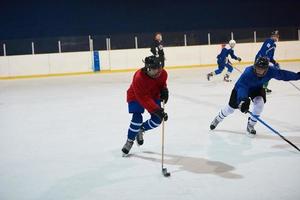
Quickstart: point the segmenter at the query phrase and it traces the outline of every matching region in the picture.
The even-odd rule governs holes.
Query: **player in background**
[[[263,87],[263,85],[271,79],[274,78],[278,80],[288,81],[300,79],[300,72],[296,73],[289,71],[279,69],[269,65],[269,59],[266,57],[259,57],[256,61],[254,65],[247,67],[238,80],[235,85],[233,89],[230,97],[229,104],[222,109],[212,122],[210,126],[211,130],[215,129],[218,124],[226,117],[234,112],[235,109],[239,109],[242,113],[247,113],[249,109],[251,99],[253,103],[253,114],[259,117],[262,112],[266,101],[266,93]],[[253,138],[256,134],[254,127],[257,122],[257,120],[252,116],[248,118],[247,129],[247,135]]]
[[[279,32],[280,31],[276,30],[271,33],[271,37],[265,40],[262,46],[256,56],[255,59],[256,60],[260,57],[267,57],[271,63],[272,63],[274,67],[279,68],[280,68],[279,64],[275,61],[274,56],[275,51],[276,47],[276,42],[279,41]],[[273,91],[268,88],[268,83],[267,81],[264,85],[264,87],[267,93],[271,93]]]
[[[154,56],[150,56],[145,58],[145,66],[141,69],[135,72],[132,82],[129,89],[127,91],[127,100],[128,104],[129,112],[132,116],[131,122],[128,131],[127,140],[125,144],[122,149],[123,155],[127,155],[132,147],[135,139],[138,145],[143,145],[144,141],[143,136],[145,131],[153,129],[157,127],[161,124],[162,120],[167,121],[168,117],[167,113],[165,113],[163,108],[161,108],[161,101],[167,102],[169,97],[169,93],[166,82],[167,80],[167,72],[163,69],[159,58]],[[145,109],[151,114],[151,118],[143,122],[143,114]]]
[[[159,58],[160,62],[162,63],[162,67],[166,66],[165,65],[165,56],[163,48],[162,34],[158,32],[159,33],[155,33],[153,43],[152,43],[150,51],[151,51],[154,56]]]
[[[214,72],[210,72],[207,76],[208,82],[212,76],[216,75],[221,74],[225,67],[227,68],[227,72],[224,77],[224,81],[228,82],[232,81],[230,79],[230,74],[232,73],[233,69],[232,65],[228,58],[229,55],[234,59],[239,61],[240,63],[241,59],[241,58],[236,56],[234,53],[234,50],[233,50],[236,44],[235,40],[230,40],[228,44],[223,48],[222,49],[221,53],[217,56],[217,60],[218,68]]]

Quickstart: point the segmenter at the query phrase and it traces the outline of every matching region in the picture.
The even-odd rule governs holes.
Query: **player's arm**
[[[169,91],[167,85],[167,77],[168,75],[166,71],[164,70],[162,73],[163,78],[162,79],[161,89],[160,94],[160,99],[166,103],[168,102],[169,95]]]
[[[154,41],[151,46],[151,49],[150,50],[154,56],[158,56],[157,45],[156,41]]]
[[[270,62],[277,68],[279,68],[279,64],[275,61],[274,56],[275,51],[275,47],[272,48],[272,50],[271,48],[269,52],[268,50],[267,57],[268,57]]]
[[[268,70],[272,70],[272,75],[273,77],[271,78],[274,78],[278,80],[288,81],[295,80],[299,80],[300,78],[300,72],[297,73],[290,71],[278,69],[276,69],[272,68],[274,69],[270,69]]]
[[[144,83],[143,80],[138,78],[134,83],[133,85],[133,89],[136,97],[138,101],[149,113],[153,113],[154,111],[159,109],[159,107],[151,97],[148,90],[147,89],[146,85],[142,84]]]
[[[241,75],[241,77],[239,83],[239,88],[237,90],[237,100],[238,108],[242,111],[240,112],[246,113],[248,112],[250,104],[250,100],[248,96],[249,87],[247,83],[250,81],[245,72]]]
[[[238,60],[240,63],[241,59],[242,58],[235,56],[237,55],[235,55],[233,50],[230,50],[230,53],[229,53],[232,59]]]

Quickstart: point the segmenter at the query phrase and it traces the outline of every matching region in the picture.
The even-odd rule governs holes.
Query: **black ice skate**
[[[226,75],[225,73],[224,77],[224,81],[227,82],[231,82],[232,81],[227,73]]]
[[[216,128],[220,121],[218,121],[217,116],[212,122],[210,126],[210,129],[213,130]]]
[[[207,73],[207,78],[209,82],[211,80],[209,79],[213,76],[213,72],[212,72],[208,74]]]
[[[139,131],[136,137],[137,144],[140,146],[143,145],[144,141],[143,137],[144,133],[145,132],[143,126]]]
[[[128,155],[128,154],[132,147],[134,142],[133,140],[128,139],[124,145],[122,149],[123,155],[124,156]]]
[[[253,124],[252,126],[248,121],[247,130],[247,135],[250,137],[255,137],[256,133],[256,129],[255,131]]]

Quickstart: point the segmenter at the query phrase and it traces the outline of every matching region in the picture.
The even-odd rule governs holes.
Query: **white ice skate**
[[[211,122],[210,127],[210,129],[213,130],[216,128],[220,121],[217,119],[217,117]]]
[[[225,74],[224,77],[224,81],[227,82],[231,82],[233,80],[231,80],[229,75],[227,74]]]
[[[143,128],[141,128],[138,133],[136,137],[137,145],[139,146],[143,145],[144,141],[143,137],[144,133],[145,132]]]
[[[134,141],[129,139],[128,139],[124,145],[122,149],[123,155],[123,157],[126,157],[131,149],[133,145]]]
[[[251,138],[255,137],[256,133],[256,129],[255,131],[253,124],[252,126],[248,121],[247,130],[247,136],[251,137]]]

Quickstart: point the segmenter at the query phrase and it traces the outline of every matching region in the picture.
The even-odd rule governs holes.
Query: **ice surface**
[[[121,148],[125,142],[130,116],[127,112],[126,93],[133,73],[106,74],[34,79],[0,81],[0,200],[88,200],[95,199],[150,200],[233,199],[253,200],[300,199],[300,153],[260,124],[257,125],[258,136],[252,139],[244,135],[248,116],[237,111],[223,121],[215,131],[209,131],[209,125],[219,110],[228,102],[231,90],[239,73],[235,70],[233,76],[234,82],[224,83],[221,75],[208,82],[205,76],[212,68],[169,70],[169,79],[170,99],[166,108],[170,118],[166,125],[166,165],[172,174],[171,178],[166,178],[161,175],[160,155],[160,128],[146,133],[143,147],[133,146],[131,157],[125,158],[121,157]],[[294,143],[300,147],[299,101],[300,92],[288,83],[274,80],[269,84],[274,93],[268,96],[262,118]],[[282,63],[282,67],[295,71],[300,71],[300,63]],[[300,82],[293,82],[300,88]],[[149,116],[145,113],[145,119]]]

